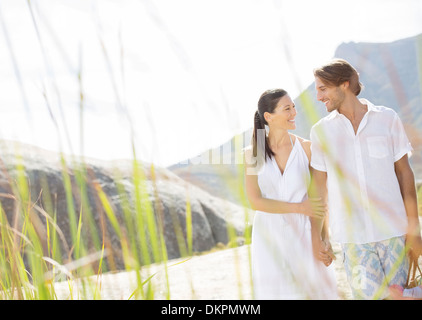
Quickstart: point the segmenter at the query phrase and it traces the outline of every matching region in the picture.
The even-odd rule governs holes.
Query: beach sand
[[[143,268],[141,275],[142,281],[153,275],[150,282],[154,290],[154,299],[158,300],[162,299],[185,300],[248,300],[253,299],[252,292],[250,262],[250,246],[245,245],[237,248],[225,249],[189,258],[181,258],[167,261],[167,268],[162,264],[156,264]],[[137,287],[136,272],[107,273],[100,276],[91,278],[92,285],[86,290],[84,295],[76,292],[82,292],[83,287],[79,282],[75,281],[56,283],[55,288],[58,299],[93,299],[95,293],[99,299],[108,300],[126,300],[130,298],[142,298]],[[346,280],[346,276],[343,268],[340,248],[333,244],[333,249],[337,259],[333,262],[335,267],[340,299],[352,299],[351,292]],[[72,296],[70,295],[69,282],[72,287]]]

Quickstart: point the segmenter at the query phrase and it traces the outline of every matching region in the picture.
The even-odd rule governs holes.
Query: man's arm
[[[328,217],[320,218],[310,217],[311,226],[312,242],[313,244],[314,254],[317,259],[323,262],[328,266],[332,261],[335,257],[331,249],[331,245],[329,241],[327,221],[328,221]],[[327,205],[327,189],[326,185],[327,181],[327,173],[325,172],[316,170],[311,167],[311,174],[312,178],[310,187],[309,191],[309,195],[316,198],[320,198],[323,204]]]
[[[406,243],[408,247],[412,249],[412,255],[417,257],[422,254],[422,245],[420,225],[419,223],[418,208],[417,198],[414,175],[409,163],[407,154],[394,163],[395,171],[399,184],[408,220],[408,228],[406,238]]]
[[[311,176],[312,178],[309,190],[309,197],[315,197],[320,198],[323,203],[327,204],[327,189],[326,185],[327,179],[327,173],[325,172],[316,170],[311,167]],[[324,219],[316,219],[312,218],[311,220],[312,226],[314,226],[313,230],[316,230],[316,235],[320,236],[323,228]]]

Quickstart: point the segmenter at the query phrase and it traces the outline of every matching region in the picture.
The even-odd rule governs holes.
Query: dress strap
[[[292,141],[291,135],[289,134],[290,141],[293,148],[294,145]]]

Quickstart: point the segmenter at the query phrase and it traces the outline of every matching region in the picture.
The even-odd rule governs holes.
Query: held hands
[[[331,244],[329,241],[318,239],[320,240],[314,241],[313,246],[314,255],[316,259],[324,263],[324,265],[328,267],[336,258],[332,249]]]
[[[327,212],[327,205],[323,202],[321,198],[309,198],[300,203],[301,208],[300,212],[310,217],[316,218],[319,219],[323,219],[325,216]]]
[[[324,265],[328,267],[336,258],[332,249],[331,244],[328,239],[321,239],[320,235],[316,236],[314,232],[312,236],[313,249],[313,253],[316,259],[324,263]],[[328,212],[328,208],[326,203],[320,198],[308,198],[300,204],[302,213],[310,217],[315,219],[319,219],[323,220]]]

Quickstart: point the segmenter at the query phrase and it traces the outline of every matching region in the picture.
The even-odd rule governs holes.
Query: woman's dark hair
[[[271,149],[268,142],[268,138],[266,134],[265,135],[265,125],[269,125],[268,124],[264,117],[265,112],[273,113],[279,101],[283,96],[287,95],[286,91],[282,89],[272,89],[264,92],[261,96],[258,102],[258,109],[255,113],[254,118],[254,127],[252,140],[253,152],[253,156],[256,157],[258,152],[258,147],[265,149],[265,155],[264,159],[269,158],[270,160],[275,153]],[[260,131],[263,135],[265,137],[264,142],[264,146],[258,144],[258,130],[264,130],[264,131]]]

